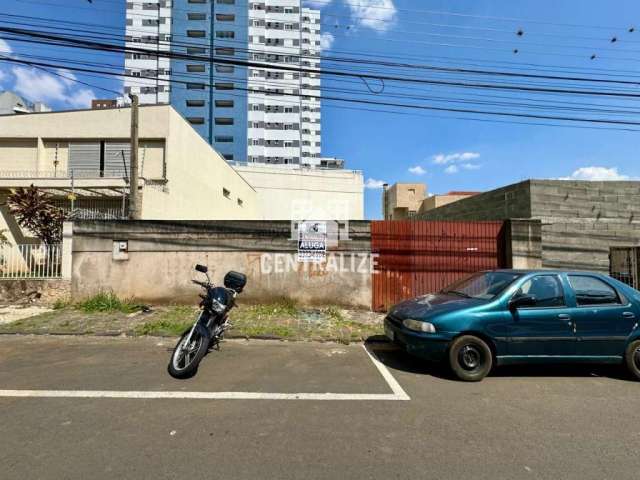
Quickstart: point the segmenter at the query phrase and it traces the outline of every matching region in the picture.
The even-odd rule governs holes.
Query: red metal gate
[[[373,275],[373,293],[372,308],[377,311],[384,311],[399,301],[427,293],[437,291],[461,277],[480,270],[499,268],[505,266],[503,222],[459,222],[437,221],[373,221],[371,225],[371,252],[379,255],[376,269]]]

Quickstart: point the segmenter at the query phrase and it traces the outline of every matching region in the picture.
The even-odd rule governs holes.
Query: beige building
[[[445,194],[439,194],[428,196],[423,201],[418,212],[420,214],[439,207],[479,194],[480,192],[451,191]]]
[[[407,220],[428,211],[478,194],[480,192],[472,192],[454,191],[443,194],[428,195],[427,190],[427,185],[420,183],[397,183],[390,187],[384,186],[382,201],[383,207],[383,218],[386,220]]]
[[[259,220],[301,220],[305,219],[324,220],[364,220],[364,182],[362,172],[335,168],[307,168],[295,166],[272,166],[257,164],[235,164],[234,168],[256,191],[259,208]]]
[[[0,116],[0,205],[13,188],[34,185],[52,194],[62,208],[81,218],[121,218],[126,211],[130,149],[130,108],[74,111]],[[171,106],[141,106],[139,122],[139,163],[142,218],[152,220],[175,219],[184,220],[259,219],[257,195],[255,189],[224,160]],[[11,242],[25,243],[15,223],[5,207],[0,207],[0,229],[9,228]]]
[[[390,187],[384,185],[383,196],[383,218],[386,220],[404,220],[414,217],[417,213],[426,195],[427,185],[420,183],[397,183]]]

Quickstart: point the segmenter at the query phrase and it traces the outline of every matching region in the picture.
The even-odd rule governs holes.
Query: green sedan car
[[[496,270],[476,273],[447,287],[438,293],[425,295],[395,305],[385,318],[385,334],[409,353],[433,361],[446,360],[458,378],[467,381],[479,381],[489,373],[494,365],[525,363],[549,363],[576,362],[625,364],[636,378],[640,380],[640,292],[610,277],[596,273],[541,270]]]

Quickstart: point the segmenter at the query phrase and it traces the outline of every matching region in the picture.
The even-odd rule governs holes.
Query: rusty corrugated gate
[[[503,222],[394,221],[372,221],[371,226],[371,253],[378,254],[377,267],[373,275],[373,293],[372,308],[377,311],[384,311],[399,301],[427,293],[438,291],[447,285],[464,276],[477,271],[504,267],[505,263],[504,233]]]

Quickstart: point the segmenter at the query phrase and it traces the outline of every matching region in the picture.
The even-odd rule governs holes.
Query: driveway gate
[[[454,281],[471,273],[487,269],[502,268],[506,264],[504,243],[505,239],[503,222],[458,222],[436,221],[373,221],[371,225],[371,243],[372,253],[378,254],[377,267],[373,276],[373,293],[372,308],[377,311],[384,311],[394,304],[400,301],[431,292],[435,292]]]

